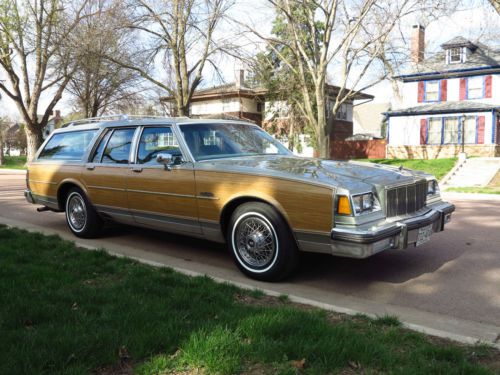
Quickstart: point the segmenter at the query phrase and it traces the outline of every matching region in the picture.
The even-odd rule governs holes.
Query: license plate
[[[433,231],[432,225],[430,225],[423,227],[419,228],[418,233],[416,244],[416,246],[422,245],[430,240],[431,235]]]

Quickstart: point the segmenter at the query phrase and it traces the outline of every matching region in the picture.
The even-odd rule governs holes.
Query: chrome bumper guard
[[[444,230],[444,226],[451,220],[451,215],[455,208],[453,204],[443,202],[431,206],[429,211],[422,215],[399,221],[389,223],[379,227],[362,229],[342,226],[333,228],[331,232],[331,250],[333,255],[358,258],[365,258],[385,250],[392,249],[405,249],[411,244],[416,244],[419,228],[432,225],[432,232],[439,232]]]
[[[24,194],[25,198],[28,203],[34,204],[36,203],[31,191],[32,190],[27,189],[25,191],[24,189]]]

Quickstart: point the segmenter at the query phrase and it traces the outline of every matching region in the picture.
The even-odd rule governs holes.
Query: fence
[[[370,158],[368,159],[386,158],[386,140],[367,140],[365,141],[331,141],[330,145],[331,155],[330,153],[331,159],[344,160],[351,159]]]

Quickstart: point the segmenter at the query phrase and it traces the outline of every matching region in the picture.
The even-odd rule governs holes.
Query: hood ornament
[[[401,164],[398,169],[400,170],[398,171],[402,171],[404,167],[403,166],[402,164]]]

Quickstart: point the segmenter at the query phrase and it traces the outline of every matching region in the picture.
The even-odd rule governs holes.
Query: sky
[[[412,24],[420,23],[426,26],[426,57],[439,50],[440,45],[456,36],[463,36],[471,40],[487,39],[487,44],[500,46],[500,17],[486,0],[466,0],[461,9],[448,16],[443,17],[436,21],[429,22],[414,16],[405,19],[401,27],[403,36],[409,40]],[[257,39],[248,33],[238,33],[234,31],[238,22],[249,24],[265,35],[270,34],[274,13],[266,0],[237,0],[229,15],[232,21],[228,22],[219,30],[220,36],[231,36],[232,40],[243,46],[248,51],[252,53],[256,52],[256,47],[251,44]],[[225,82],[234,82],[235,71],[246,67],[241,62],[231,57],[221,57],[217,62],[223,77],[217,77],[208,69],[205,75],[204,86],[211,86]],[[390,83],[385,80],[365,92],[375,96],[374,102],[382,102],[387,101],[387,92],[392,91]],[[14,104],[5,94],[0,101],[0,116],[7,116],[13,119],[20,119],[17,110]],[[66,94],[56,107],[65,115],[73,110]],[[42,98],[40,109],[50,100]]]

